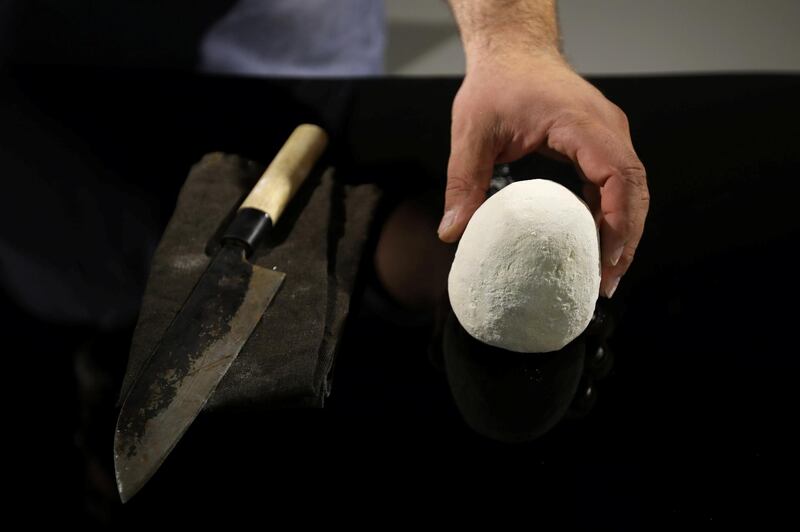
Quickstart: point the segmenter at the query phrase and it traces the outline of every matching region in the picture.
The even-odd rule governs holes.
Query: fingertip
[[[616,267],[604,266],[602,269],[599,291],[600,296],[611,298],[614,294],[625,272],[622,268]]]
[[[617,223],[612,224],[609,216],[603,216],[600,224],[601,258],[602,262],[605,267],[613,268],[617,266],[622,258],[629,243],[627,236],[624,230],[625,225]]]
[[[604,296],[609,299],[611,299],[616,291],[618,287],[621,280],[621,275],[614,275],[609,281],[605,283],[605,287],[602,291]]]
[[[477,188],[472,191],[472,197],[455,199],[451,199],[445,202],[445,213],[442,218],[440,225],[437,232],[441,241],[448,243],[453,243],[459,240],[466,229],[470,220],[482,203],[486,193]]]
[[[439,232],[438,235],[439,239],[443,242],[449,244],[456,243],[460,236],[456,233],[451,231],[452,232]]]
[[[609,235],[609,231],[603,232],[601,229],[601,258],[603,266],[609,268],[614,268],[619,265],[624,255],[627,244],[626,242],[615,236]]]
[[[607,261],[610,266],[617,266],[623,254],[625,247],[624,243],[614,248],[608,254]]]
[[[453,208],[446,211],[436,232],[441,240],[446,243],[452,243],[458,240],[463,232],[463,227],[460,227],[458,223],[458,209]]]

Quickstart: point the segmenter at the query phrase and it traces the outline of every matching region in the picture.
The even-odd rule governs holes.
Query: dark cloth
[[[206,409],[278,407],[321,407],[330,392],[331,372],[337,345],[348,311],[350,298],[379,193],[374,185],[343,185],[335,180],[333,168],[328,168],[321,176],[313,174],[292,201],[273,231],[253,254],[251,260],[258,265],[287,273],[282,287],[207,404]],[[133,340],[122,392],[123,397],[213,256],[221,235],[241,202],[264,171],[264,166],[234,155],[211,153],[193,167],[179,196],[175,210],[156,252]]]
[[[151,259],[164,223],[159,221],[154,208],[155,196],[133,180],[125,178],[69,126],[59,122],[41,102],[31,98],[9,78],[0,74],[0,179],[10,187],[0,195],[0,289],[18,306],[37,318],[50,323],[113,331],[128,327],[135,322]],[[162,161],[158,169],[164,171],[170,166]]]

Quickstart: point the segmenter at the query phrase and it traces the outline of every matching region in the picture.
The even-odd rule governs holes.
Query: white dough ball
[[[451,305],[460,323],[471,336],[490,345],[517,352],[548,352],[561,349],[580,334],[590,322],[598,295],[600,282],[600,258],[598,232],[593,217],[586,204],[565,187],[548,180],[536,179],[510,184],[489,198],[473,215],[459,243],[449,276],[448,288]]]

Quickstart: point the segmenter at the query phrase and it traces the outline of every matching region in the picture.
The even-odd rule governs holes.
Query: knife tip
[[[120,452],[123,447],[119,432],[118,430],[115,440],[114,466],[116,483],[121,502],[125,504],[143,487],[149,477],[148,473],[143,473],[139,464],[133,463]]]
[[[128,494],[122,488],[118,486],[119,490],[120,499],[122,504],[126,504],[130,499],[133,496]]]
[[[116,482],[119,495],[122,503],[125,504],[135,495],[140,491],[141,487],[145,484],[146,480],[142,479],[137,480],[133,479],[122,473],[117,468],[116,475]]]

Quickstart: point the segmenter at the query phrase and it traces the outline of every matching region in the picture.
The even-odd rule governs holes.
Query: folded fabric
[[[380,195],[379,189],[372,184],[346,185],[335,180],[333,168],[311,176],[292,201],[274,229],[249,259],[257,265],[278,270],[287,274],[282,287],[207,404],[207,410],[234,408],[322,407],[331,389],[331,372],[338,342],[342,332],[363,251]],[[193,167],[180,193],[174,213],[156,251],[133,339],[121,396],[123,398],[219,247],[219,239],[241,203],[264,170],[263,165],[232,155],[211,153]]]

